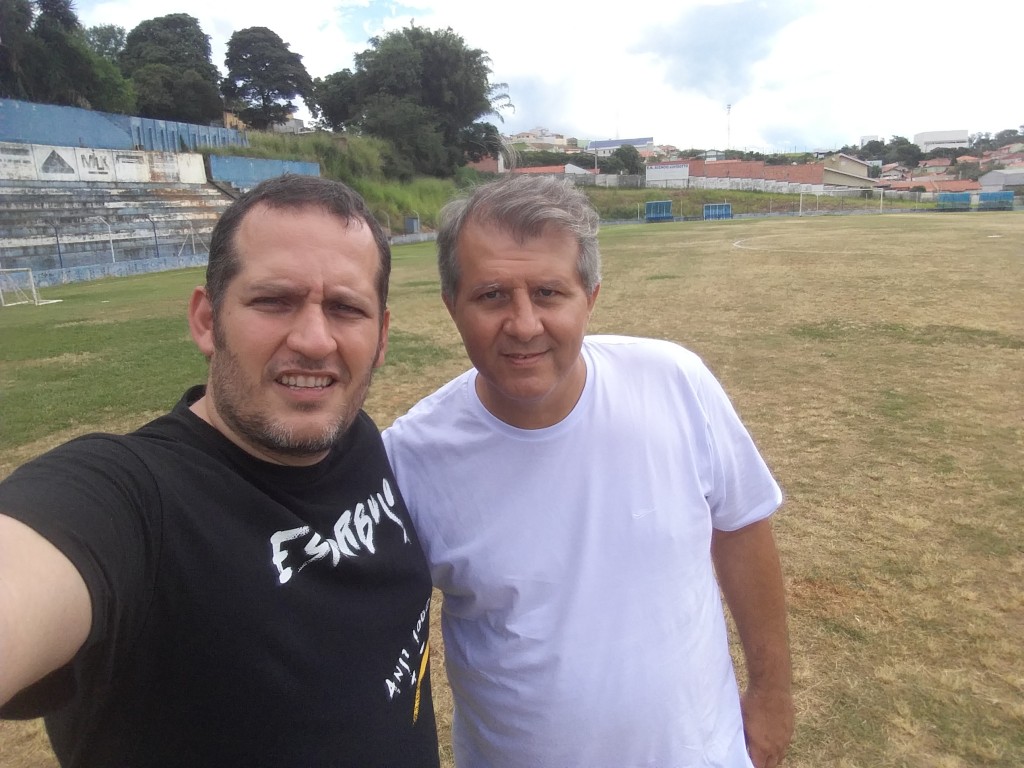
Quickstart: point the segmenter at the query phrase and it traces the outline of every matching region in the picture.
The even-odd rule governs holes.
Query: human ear
[[[192,293],[189,304],[188,317],[190,331],[195,344],[208,360],[212,357],[215,348],[214,327],[214,311],[212,302],[204,286],[197,286]]]

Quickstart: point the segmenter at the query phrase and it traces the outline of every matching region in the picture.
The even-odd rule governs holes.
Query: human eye
[[[346,302],[339,301],[328,303],[325,308],[330,314],[341,317],[366,316],[367,312],[361,307]]]
[[[282,311],[288,308],[289,302],[286,297],[278,295],[258,295],[250,300],[250,305],[259,310],[264,311]]]
[[[489,289],[485,289],[479,292],[476,297],[478,301],[485,303],[494,303],[503,298],[504,294],[502,290],[497,288],[491,288]]]
[[[556,301],[564,294],[556,287],[546,286],[542,286],[537,288],[534,292],[535,301],[544,302],[551,302]]]

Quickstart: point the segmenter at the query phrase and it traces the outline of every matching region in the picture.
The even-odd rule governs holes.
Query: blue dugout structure
[[[951,192],[947,193],[938,193],[936,200],[936,208],[940,211],[969,211],[971,208],[971,192],[966,192],[954,193]]]
[[[940,211],[969,211],[973,208],[978,211],[1013,211],[1014,199],[1014,191],[994,191],[978,193],[976,206],[975,206],[970,192],[954,193],[938,193],[936,208]]]
[[[703,216],[704,220],[712,220],[733,219],[733,214],[731,204],[727,203],[721,203],[717,204],[705,204],[703,208]]]
[[[646,202],[645,207],[645,221],[649,222],[673,221],[672,206],[672,200],[665,201],[656,201]]]
[[[1014,201],[1014,191],[996,191],[994,192],[980,192],[977,210],[998,210],[1009,211],[1013,209]]]

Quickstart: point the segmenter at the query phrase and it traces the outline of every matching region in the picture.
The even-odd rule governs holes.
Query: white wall
[[[202,155],[50,146],[0,142],[0,179],[16,181],[68,181],[136,183],[157,182],[181,182],[195,184],[205,184],[207,180]]]

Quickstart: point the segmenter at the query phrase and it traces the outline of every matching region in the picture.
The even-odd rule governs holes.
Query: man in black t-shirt
[[[430,576],[373,421],[361,409],[375,368],[382,364],[387,344],[390,249],[386,237],[359,196],[343,185],[311,177],[286,176],[265,182],[231,205],[212,235],[206,285],[193,291],[188,313],[191,336],[210,364],[207,385],[190,389],[170,413],[128,435],[91,435],[72,441],[16,470],[0,487],[0,717],[45,717],[55,752],[63,765],[156,767],[189,765],[437,767],[438,755],[428,667]]]

